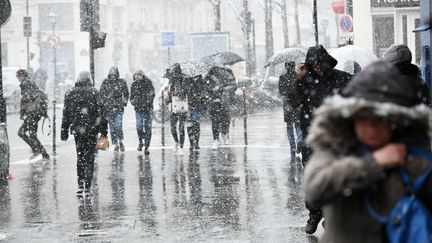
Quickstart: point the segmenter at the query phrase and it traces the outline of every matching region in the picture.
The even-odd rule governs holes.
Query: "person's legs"
[[[210,116],[212,124],[212,129],[213,139],[215,140],[219,140],[219,136],[220,130],[219,125],[220,116],[219,111],[216,109],[211,109],[210,112]]]
[[[23,122],[23,123],[19,129],[18,132],[18,136],[25,142],[29,145],[32,150],[33,153],[36,153],[36,149],[35,149],[31,140],[27,132],[32,129],[33,124],[30,122],[30,118],[28,117],[26,117]]]
[[[150,145],[152,134],[152,118],[153,120],[152,114],[152,110],[148,111],[144,114],[144,133],[145,149],[145,153],[147,154],[149,153],[148,148]]]
[[[135,112],[136,120],[136,127],[139,143],[139,147],[140,145],[142,149],[142,147],[144,136],[144,118],[143,113],[137,111]],[[140,149],[137,150],[141,151]]]
[[[120,112],[115,115],[115,119],[114,124],[115,122],[115,128],[118,138],[120,149],[123,152],[125,150],[123,142],[124,137],[123,132],[123,127],[122,123],[123,119],[123,113]]]
[[[33,153],[36,154],[42,154],[42,155],[44,159],[48,159],[50,157],[49,156],[42,144],[37,137],[38,121],[39,123],[40,117],[28,116],[24,121],[22,125],[19,130],[18,134],[31,148]]]
[[[295,138],[293,128],[293,123],[289,122],[287,122],[287,133],[290,149],[291,160],[294,160],[296,155],[296,149]]]
[[[77,164],[78,186],[80,191],[80,188],[85,188],[86,192],[90,192],[91,184],[93,179],[94,167],[94,162],[95,156],[94,149],[96,145],[96,136],[89,135],[91,136],[75,136],[76,147],[77,153],[77,160],[78,158]]]
[[[171,132],[174,140],[177,145],[179,142],[177,132],[177,122],[179,118],[178,119],[178,114],[174,113],[172,113],[171,116],[170,120],[171,126]]]
[[[77,136],[75,136],[75,141],[77,157],[77,179],[78,189],[77,193],[82,193],[84,189],[85,179],[85,174],[84,169],[85,171],[85,164],[84,166],[85,161],[84,159],[83,142],[81,137]]]
[[[116,130],[115,121],[115,115],[111,115],[110,113],[107,118],[110,132],[112,144],[116,146],[117,146],[118,138]]]
[[[183,148],[185,137],[185,125],[187,117],[187,113],[183,113],[179,114],[179,126],[180,144],[180,148]]]

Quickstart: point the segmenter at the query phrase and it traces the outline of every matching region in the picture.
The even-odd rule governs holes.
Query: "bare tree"
[[[272,55],[273,55],[274,51],[273,29],[272,17],[273,15],[273,0],[264,0],[264,2],[260,0],[260,2],[264,9],[265,17],[265,36],[266,56],[266,60],[267,62]]]
[[[282,21],[283,34],[284,38],[284,47],[287,48],[289,47],[289,43],[288,24],[288,17],[287,8],[287,4],[286,0],[281,0],[280,2],[276,1],[275,2],[276,5],[280,8],[280,12]]]
[[[295,0],[295,6],[294,4],[295,10],[295,19],[296,33],[297,37],[296,39],[297,47],[300,47],[301,45],[301,35],[300,31],[299,14],[299,0]]]
[[[221,0],[208,0],[212,5],[214,12],[214,29],[216,32],[220,32],[221,30]]]

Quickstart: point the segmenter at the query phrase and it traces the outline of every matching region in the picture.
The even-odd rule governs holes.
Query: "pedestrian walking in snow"
[[[187,129],[190,142],[190,150],[196,149],[196,150],[200,149],[199,145],[200,133],[200,128],[201,114],[204,107],[205,99],[205,84],[202,75],[198,75],[187,80],[188,86],[188,97],[189,115],[187,121]]]
[[[351,78],[351,74],[334,69],[337,64],[337,60],[330,55],[322,45],[310,47],[308,50],[305,61],[305,72],[301,71],[296,86],[296,90],[297,98],[300,103],[300,124],[303,136],[307,136],[314,109],[320,106],[325,98],[340,92],[344,88]],[[320,208],[316,208],[306,204],[309,211],[309,218],[305,230],[306,233],[311,234],[315,232],[318,224],[322,218],[322,213]],[[303,143],[301,147],[302,159],[303,166],[305,165],[309,159],[312,153],[312,149],[307,146]]]
[[[127,84],[125,80],[119,78],[119,71],[117,67],[111,67],[108,76],[108,78],[103,80],[100,89],[100,98],[103,105],[103,109],[104,115],[108,120],[109,128],[111,136],[112,143],[114,146],[114,151],[120,151],[124,152],[125,148],[123,142],[124,137],[123,130],[123,119],[124,107],[126,107],[129,99],[129,93]]]
[[[296,157],[296,153],[298,144],[302,142],[302,134],[300,126],[299,113],[299,105],[296,92],[296,88],[295,84],[298,79],[298,75],[296,71],[296,66],[295,62],[285,62],[286,73],[280,76],[279,81],[279,92],[281,96],[283,103],[283,108],[284,120],[287,126],[287,134],[290,147],[291,156],[291,160],[294,161]]]
[[[429,105],[430,101],[429,89],[426,83],[421,77],[421,72],[417,66],[411,63],[412,61],[412,53],[406,45],[393,45],[385,52],[383,60],[391,63],[396,66],[402,75],[406,75],[411,77],[412,81],[412,85],[418,86],[419,91],[418,95],[422,100],[424,104]]]
[[[222,142],[225,144],[229,144],[230,109],[230,105],[235,95],[236,87],[234,74],[230,68],[214,66],[210,69],[205,78],[205,80],[210,100],[208,103],[210,116],[212,123],[213,144],[212,149],[215,150],[219,147],[220,141],[220,135],[222,135]]]
[[[305,170],[305,198],[307,203],[316,207],[322,207],[325,219],[325,232],[321,242],[329,242],[374,243],[389,242],[386,236],[386,228],[371,215],[366,206],[365,195],[369,197],[373,206],[380,214],[387,215],[397,202],[410,191],[403,181],[402,171],[408,174],[409,180],[413,182],[420,175],[432,167],[432,161],[420,155],[415,151],[424,151],[419,154],[430,154],[431,147],[429,118],[431,113],[417,94],[419,90],[408,76],[401,74],[395,66],[382,61],[371,64],[355,77],[343,92],[344,97],[337,95],[329,99],[316,111],[307,140],[315,150]],[[432,207],[432,176],[430,173],[417,195],[431,213]]]
[[[61,130],[61,141],[67,141],[69,134],[74,135],[77,155],[77,179],[78,187],[77,194],[90,193],[92,184],[94,170],[95,150],[97,141],[97,137],[99,133],[104,136],[107,136],[107,122],[102,113],[99,93],[97,89],[93,87],[93,83],[89,72],[80,72],[74,88],[65,94],[63,114]]]
[[[139,70],[134,73],[133,78],[134,80],[132,84],[131,84],[130,97],[131,104],[134,106],[136,118],[136,126],[139,142],[137,150],[142,151],[143,146],[145,147],[144,152],[147,156],[150,153],[149,150],[152,134],[153,105],[153,103],[155,96],[155,90],[151,80],[146,76],[142,70]]]
[[[173,148],[177,151],[178,155],[183,155],[183,149],[185,137],[185,125],[188,113],[188,88],[187,79],[186,75],[182,73],[182,69],[178,63],[174,64],[171,72],[168,76],[169,82],[169,93],[168,91],[169,98],[169,102],[171,102],[171,115],[170,119],[172,136],[175,142],[175,147]]]
[[[46,150],[37,137],[38,123],[42,117],[48,117],[47,111],[48,101],[46,94],[41,90],[40,90],[32,79],[29,71],[24,69],[19,69],[16,74],[17,78],[20,82],[21,93],[20,112],[20,119],[24,121],[22,125],[19,129],[18,132],[19,137],[23,139],[30,147],[33,154],[30,159],[32,159],[42,154],[42,159],[49,161],[50,157]]]

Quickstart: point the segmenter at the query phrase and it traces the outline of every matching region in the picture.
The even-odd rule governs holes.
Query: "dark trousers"
[[[303,141],[301,144],[302,162],[303,166],[306,166],[311,157],[313,152],[312,148],[304,143],[304,141],[308,134],[308,130],[311,122],[312,113],[305,113],[308,115],[303,115],[303,119],[300,120],[300,125],[302,132],[301,130],[303,137]],[[306,207],[309,211],[309,218],[315,221],[319,221],[323,217],[321,208],[311,206],[306,203]]]
[[[179,143],[179,138],[180,140],[180,147],[183,147],[185,138],[185,125],[187,117],[187,113],[171,113],[171,119],[170,117],[171,125],[171,130],[173,138],[176,143]],[[177,123],[179,123],[179,132],[180,138],[178,137],[177,130]]]
[[[26,117],[25,117],[24,121],[21,127],[19,128],[18,133],[19,137],[23,139],[30,147],[31,148],[33,153],[38,153],[47,154],[46,150],[45,149],[37,137],[38,123],[41,118],[40,116],[28,116]]]
[[[97,139],[96,135],[75,135],[75,140],[77,156],[77,173],[78,177],[77,179],[79,188],[80,187],[90,188],[92,182],[94,170],[95,150]]]
[[[229,133],[230,117],[230,115],[228,109],[224,107],[221,103],[213,103],[210,110],[210,115],[212,123],[212,129],[213,137],[214,141],[219,139],[219,134],[226,135]]]

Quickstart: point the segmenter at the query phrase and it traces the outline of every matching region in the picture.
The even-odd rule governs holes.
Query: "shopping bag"
[[[97,142],[96,147],[99,150],[108,150],[109,146],[109,141],[107,136],[100,136]]]
[[[181,99],[181,98],[177,96],[173,96],[172,99],[172,112],[175,113],[184,113],[188,112],[188,105],[187,98]]]

